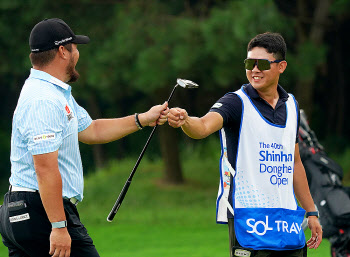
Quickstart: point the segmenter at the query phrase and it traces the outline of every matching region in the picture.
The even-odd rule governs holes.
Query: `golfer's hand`
[[[188,117],[188,114],[186,110],[185,109],[177,108],[171,108],[169,111],[168,118],[168,122],[171,127],[177,128],[182,126],[185,122]]]
[[[71,248],[71,238],[68,232],[67,228],[53,228],[50,237],[50,249],[49,254],[54,257],[68,257],[70,256]]]
[[[311,237],[307,242],[307,247],[310,249],[315,248],[313,249],[317,249],[319,246],[322,240],[322,236],[323,232],[322,233],[322,228],[317,217],[311,216],[309,217],[308,218],[308,226],[311,231]]]
[[[167,117],[169,110],[168,106],[168,102],[163,103],[165,104],[153,106],[150,110],[144,113],[140,114],[139,115],[139,119],[142,126],[153,126],[157,125],[155,124],[162,125],[167,121]]]

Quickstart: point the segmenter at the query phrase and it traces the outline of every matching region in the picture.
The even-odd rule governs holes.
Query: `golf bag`
[[[323,229],[323,237],[329,240],[331,244],[331,257],[350,257],[350,192],[349,188],[342,185],[343,171],[341,167],[325,153],[323,146],[319,143],[315,134],[308,125],[307,119],[303,110],[300,110],[299,145],[300,155],[305,168],[311,195],[320,214],[319,219]],[[306,221],[303,226],[306,228]]]

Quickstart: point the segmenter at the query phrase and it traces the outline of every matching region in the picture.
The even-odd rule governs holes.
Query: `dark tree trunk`
[[[301,44],[308,40],[314,44],[316,48],[317,47],[322,45],[324,36],[326,29],[327,23],[327,19],[329,14],[330,6],[332,0],[319,0],[315,2],[315,6],[314,10],[313,17],[308,18],[307,15],[306,4],[304,0],[297,0],[297,9],[298,13],[297,18],[297,23],[296,27],[299,44]],[[314,79],[310,80],[311,79],[306,80],[299,77],[297,82],[296,89],[296,93],[298,101],[299,101],[300,107],[304,109],[307,115],[311,116],[313,111],[314,87],[315,82]],[[313,71],[317,73],[317,70]]]
[[[162,155],[165,165],[165,182],[171,184],[182,184],[184,181],[180,160],[179,148],[178,146],[177,131],[173,128],[167,124],[163,124],[159,129],[160,142]]]
[[[336,83],[337,93],[337,98],[334,103],[336,103],[337,110],[336,113],[336,122],[335,120],[336,127],[336,131],[338,135],[342,135],[345,134],[343,130],[345,126],[344,122],[345,114],[345,110],[346,106],[345,102],[346,88],[345,76],[342,74],[346,74],[346,71],[343,64],[342,60],[343,56],[341,51],[336,51],[335,56],[337,71],[335,75],[336,79],[335,78]],[[337,49],[341,49],[341,43],[339,38],[337,36],[336,43],[336,47]]]
[[[99,144],[97,144],[92,146],[94,162],[96,167],[99,168],[101,168],[105,166],[106,160],[104,152],[104,148],[103,145]],[[95,94],[91,93],[89,99],[88,98],[89,103],[91,112],[91,116],[94,118],[100,118],[101,116],[101,114],[99,106],[96,99]]]

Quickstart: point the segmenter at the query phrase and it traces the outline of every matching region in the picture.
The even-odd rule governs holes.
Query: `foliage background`
[[[9,156],[12,115],[22,86],[30,71],[28,38],[32,27],[43,18],[58,17],[66,21],[76,33],[88,35],[92,41],[87,45],[79,46],[80,58],[77,68],[81,75],[80,81],[73,85],[73,93],[78,102],[85,107],[93,118],[119,117],[146,110],[153,105],[161,103],[166,99],[178,77],[190,79],[201,85],[199,90],[187,92],[178,90],[171,105],[186,107],[191,115],[202,116],[225,93],[237,90],[246,80],[242,62],[246,56],[246,46],[250,39],[258,33],[269,31],[279,32],[285,37],[288,47],[287,59],[288,68],[281,78],[281,84],[290,92],[296,95],[301,108],[305,109],[312,127],[321,141],[331,153],[341,154],[349,148],[350,124],[348,117],[350,109],[346,97],[349,92],[345,77],[348,60],[346,29],[349,24],[349,0],[310,0],[306,1],[292,0],[282,1],[262,0],[242,1],[238,0],[174,1],[156,1],[136,0],[126,1],[106,0],[50,1],[38,0],[34,1],[2,0],[0,4],[0,44],[2,55],[0,66],[0,92],[3,101],[0,110],[0,157],[1,161],[0,178],[7,180],[10,170]],[[145,132],[136,134],[111,144],[93,147],[81,145],[85,172],[91,172],[107,163],[111,159],[137,155],[146,137]],[[176,131],[163,126],[158,140],[162,147],[156,141],[147,154],[154,157],[176,155],[180,150],[194,143]]]

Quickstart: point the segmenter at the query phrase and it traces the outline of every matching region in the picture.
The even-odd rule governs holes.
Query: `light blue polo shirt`
[[[58,150],[58,163],[63,185],[63,197],[69,198],[76,197],[80,202],[83,198],[83,170],[79,148],[78,133],[86,129],[93,122],[87,111],[78,105],[71,93],[71,87],[67,84],[48,74],[42,71],[31,69],[31,74],[25,82],[20,95],[13,117],[11,143],[11,172],[10,185],[29,188],[37,190],[39,189],[32,156],[42,154],[53,152]]]

